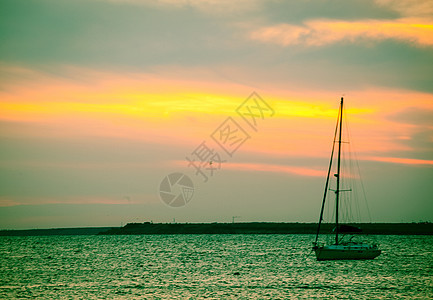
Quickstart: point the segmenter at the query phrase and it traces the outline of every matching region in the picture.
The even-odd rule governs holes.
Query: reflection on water
[[[433,236],[377,236],[383,254],[372,261],[351,261],[317,262],[310,246],[313,239],[313,235],[161,235],[141,236],[58,236],[36,237],[0,237],[0,298],[114,298],[118,299],[153,298],[171,299],[176,298],[313,298],[318,297],[361,298],[428,298],[433,297]]]

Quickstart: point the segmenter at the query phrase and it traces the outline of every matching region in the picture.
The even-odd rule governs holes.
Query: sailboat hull
[[[381,254],[381,250],[374,246],[359,246],[333,245],[327,246],[315,247],[314,250],[316,254],[317,260],[321,261],[326,260],[367,260],[375,258]]]

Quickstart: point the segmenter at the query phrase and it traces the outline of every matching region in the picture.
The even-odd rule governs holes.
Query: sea
[[[121,236],[52,236],[0,237],[0,299],[301,299],[433,299],[433,236],[374,236],[383,253],[374,260],[360,261],[317,261],[311,248],[314,235],[226,235],[143,235]]]

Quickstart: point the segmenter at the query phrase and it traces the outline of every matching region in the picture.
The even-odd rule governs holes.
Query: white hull
[[[373,246],[361,244],[355,244],[351,245],[339,245],[319,246],[313,248],[316,254],[317,260],[321,261],[322,260],[364,260],[373,259],[381,254],[381,250],[378,249],[377,246]]]

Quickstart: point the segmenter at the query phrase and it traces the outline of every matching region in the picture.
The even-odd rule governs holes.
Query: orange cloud
[[[418,46],[433,46],[433,21],[429,19],[411,18],[403,18],[396,20],[374,20],[352,21],[326,20],[313,20],[305,22],[305,26],[300,26],[288,24],[282,24],[261,28],[250,33],[250,38],[262,42],[278,44],[283,46],[296,45],[321,46],[343,41],[356,42],[362,40],[376,40],[393,39],[414,44]]]

